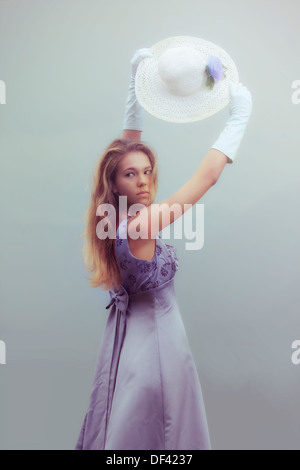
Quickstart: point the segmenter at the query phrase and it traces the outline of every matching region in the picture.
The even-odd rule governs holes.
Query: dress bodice
[[[127,235],[127,225],[130,218],[129,216],[120,223],[116,233],[116,245],[115,243],[117,261],[122,279],[122,284],[130,295],[139,291],[143,291],[157,287],[174,277],[179,265],[176,247],[165,243],[161,238],[159,234],[156,237],[156,245],[154,255],[152,260],[145,260],[137,258],[130,251]]]

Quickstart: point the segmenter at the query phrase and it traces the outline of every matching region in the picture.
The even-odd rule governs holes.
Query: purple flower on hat
[[[217,80],[222,80],[227,77],[222,69],[226,69],[228,68],[224,66],[219,58],[215,56],[209,56],[205,70],[206,73],[208,78],[207,79],[206,86],[207,86],[212,90],[215,84],[216,79]]]

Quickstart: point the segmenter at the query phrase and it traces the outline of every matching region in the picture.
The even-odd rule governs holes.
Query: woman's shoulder
[[[161,238],[159,234],[154,238],[156,239],[131,238],[129,232],[128,233],[130,222],[134,217],[128,217],[122,220],[119,225],[116,231],[116,247],[120,255],[124,254],[124,253],[128,254],[129,258],[140,261],[150,262],[154,260],[156,253],[156,249],[158,246],[156,240]]]

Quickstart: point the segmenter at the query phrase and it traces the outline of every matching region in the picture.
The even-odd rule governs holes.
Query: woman
[[[149,146],[141,142],[142,122],[142,110],[135,96],[135,75],[139,62],[152,54],[148,49],[140,49],[131,60],[132,72],[121,140],[116,138],[107,148],[99,163],[95,176],[91,204],[87,213],[87,223],[84,255],[87,265],[93,273],[91,280],[92,286],[103,286],[109,290],[111,301],[106,308],[111,307],[100,349],[89,406],[75,449],[152,450],[193,450],[211,450],[211,445],[201,386],[178,306],[174,286],[174,277],[178,267],[178,260],[175,248],[163,242],[159,235],[160,231],[179,217],[202,197],[217,181],[225,165],[233,162],[252,109],[251,95],[245,87],[231,85],[230,117],[224,130],[203,160],[194,175],[177,191],[159,204],[153,204],[157,190],[157,168],[155,154]],[[117,210],[116,239],[101,237],[96,210],[102,204],[109,204]],[[114,229],[113,217],[105,220],[105,228]],[[126,201],[125,209],[119,214],[121,195]],[[169,208],[175,203],[181,210],[174,214]],[[140,232],[140,238],[135,237]]]

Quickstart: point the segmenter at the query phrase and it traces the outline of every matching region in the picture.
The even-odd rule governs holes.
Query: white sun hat
[[[154,57],[146,58],[138,65],[135,80],[135,92],[138,101],[143,108],[152,115],[160,119],[171,122],[180,123],[194,122],[210,117],[225,107],[230,102],[229,82],[239,83],[237,67],[227,52],[212,42],[200,38],[187,36],[176,36],[157,42],[150,49]]]

